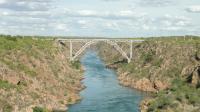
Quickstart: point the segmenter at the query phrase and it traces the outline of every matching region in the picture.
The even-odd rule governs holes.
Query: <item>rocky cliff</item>
[[[74,103],[80,99],[79,92],[83,87],[81,83],[82,75],[79,64],[70,63],[68,60],[68,56],[66,55],[69,50],[67,47],[63,47],[59,46],[57,42],[53,40],[36,39],[17,37],[18,38],[7,36],[1,36],[0,39],[0,101],[0,112],[30,112],[35,111],[42,110],[46,112],[56,110],[66,110],[68,104]]]

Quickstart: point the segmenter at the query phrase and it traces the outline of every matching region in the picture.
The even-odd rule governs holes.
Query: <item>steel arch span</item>
[[[64,42],[68,41],[70,44],[70,60],[73,61],[80,55],[89,47],[94,44],[98,43],[99,42],[104,42],[112,46],[126,59],[127,59],[127,62],[130,63],[132,58],[133,52],[132,54],[133,46],[133,42],[141,42],[144,40],[139,40],[123,39],[58,39],[59,42],[63,42],[64,40]],[[130,53],[129,57],[126,52],[116,43],[118,42],[124,42],[129,43],[129,49],[130,47],[129,55]],[[73,56],[73,43],[75,43],[76,42],[87,42],[76,52]]]

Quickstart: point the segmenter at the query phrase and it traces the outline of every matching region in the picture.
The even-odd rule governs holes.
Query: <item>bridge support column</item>
[[[71,39],[70,42],[70,61],[73,61],[73,45]]]
[[[130,59],[132,59],[133,55],[133,43],[132,45],[133,41],[131,39],[130,41]]]

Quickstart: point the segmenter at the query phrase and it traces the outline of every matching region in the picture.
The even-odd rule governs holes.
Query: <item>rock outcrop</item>
[[[200,66],[199,66],[195,67],[195,68],[190,77],[192,79],[190,81],[193,86],[198,87],[200,86]]]
[[[145,78],[139,79],[135,79],[127,74],[130,74],[126,72],[124,73],[119,74],[118,79],[120,84],[121,84],[125,86],[131,87],[142,91],[151,92],[155,92],[161,90],[167,89],[169,86],[169,84],[162,82],[159,80],[151,81],[150,79],[143,77]]]

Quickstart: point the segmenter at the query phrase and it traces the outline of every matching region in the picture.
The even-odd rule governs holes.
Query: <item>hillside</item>
[[[80,100],[79,91],[84,88],[80,81],[83,79],[81,67],[79,62],[72,63],[68,61],[69,47],[68,45],[62,46],[58,44],[55,40],[46,40],[42,38],[19,37],[1,36],[0,41],[0,107],[0,111],[7,112],[17,111],[24,112],[38,112],[42,111],[46,112],[62,110],[66,110],[66,106]],[[142,112],[198,112],[200,109],[200,38],[187,36],[186,38],[179,37],[179,38],[168,37],[162,38],[151,38],[145,39],[145,41],[141,43],[134,43],[132,63],[127,63],[119,53],[109,45],[102,42],[92,46],[93,49],[98,49],[100,54],[106,63],[108,63],[108,67],[116,69],[120,84],[143,91],[151,93],[149,96],[142,101],[140,106]],[[118,43],[124,50],[128,52],[128,44]],[[83,44],[79,43],[74,46],[76,50]]]
[[[0,94],[0,112],[11,112],[15,111],[20,112],[32,112],[34,109],[34,112],[40,112],[41,109],[46,112],[50,110],[66,110],[66,105],[74,103],[80,99],[78,93],[83,87],[81,83],[82,75],[80,68],[80,64],[76,63],[70,63],[67,56],[68,48],[60,47],[56,41],[52,40],[47,40],[36,38],[24,37],[26,38],[19,37],[1,36],[0,39]]]
[[[165,37],[167,38],[151,38],[145,39],[145,42],[141,43],[134,43],[133,53],[134,53],[132,62],[128,64],[123,61],[121,55],[113,49],[107,45],[104,45],[104,47],[98,47],[101,49],[100,53],[104,58],[105,61],[109,63],[109,67],[114,68],[117,70],[119,80],[121,85],[127,86],[152,93],[151,97],[145,99],[141,104],[141,111],[144,112],[198,112],[200,109],[200,38],[196,37],[176,38]],[[127,45],[122,44],[118,44],[124,48],[122,49],[128,50]]]

